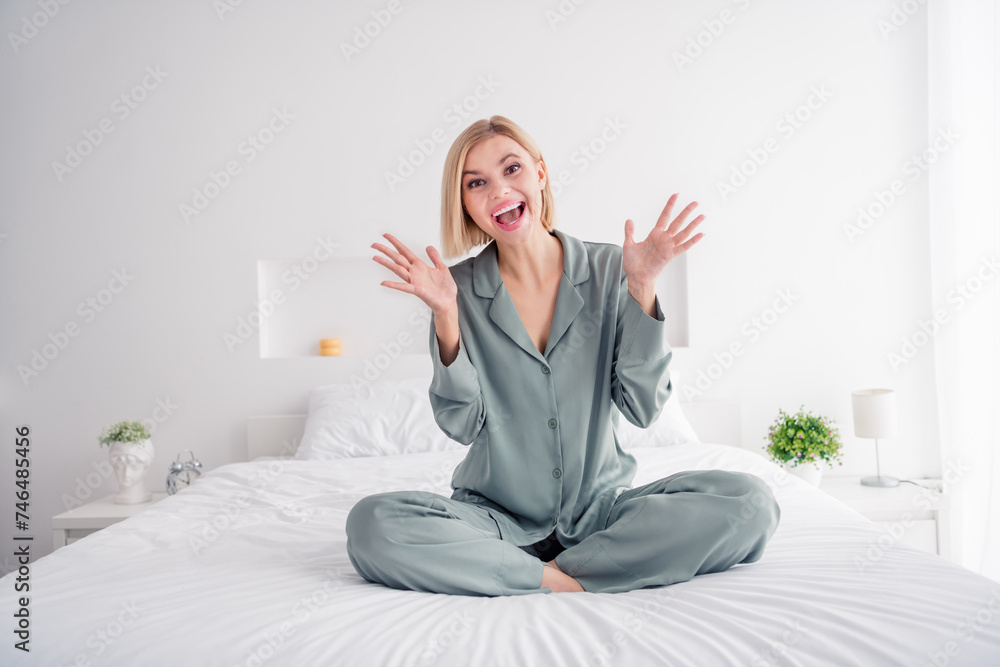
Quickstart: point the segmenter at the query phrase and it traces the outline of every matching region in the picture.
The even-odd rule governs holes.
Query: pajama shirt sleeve
[[[656,318],[650,317],[628,291],[627,280],[623,272],[621,276],[618,316],[612,377],[612,398],[628,421],[641,428],[647,428],[655,421],[672,390],[667,369],[672,355],[665,333],[665,320],[657,296],[654,300]]]
[[[441,361],[440,347],[432,314],[430,329],[430,351],[433,367],[433,375],[429,390],[429,396],[435,419],[442,431],[452,439],[464,445],[469,445],[475,440],[484,425],[486,413],[477,371],[471,362],[461,330],[458,355],[450,365],[446,366]]]

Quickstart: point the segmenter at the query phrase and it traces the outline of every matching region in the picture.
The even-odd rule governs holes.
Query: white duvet
[[[195,485],[128,520],[95,533],[31,564],[31,654],[15,650],[10,628],[0,651],[0,665],[233,666],[388,665],[660,665],[699,666],[829,665],[1000,666],[1000,585],[956,565],[885,538],[879,528],[853,511],[748,451],[701,444],[633,450],[640,464],[635,486],[684,470],[718,468],[753,472],[770,483],[782,508],[781,523],[760,561],[675,585],[616,594],[546,594],[500,598],[480,598],[399,591],[366,582],[355,573],[346,555],[344,525],[349,508],[364,495],[392,489],[422,489],[448,494],[450,474],[464,451],[330,461],[275,459],[225,465],[204,475]],[[0,598],[11,630],[15,574],[0,579]]]

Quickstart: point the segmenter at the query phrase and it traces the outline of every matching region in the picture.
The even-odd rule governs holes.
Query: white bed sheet
[[[634,451],[640,463],[636,486],[682,470],[720,468],[756,473],[772,485],[782,509],[781,523],[760,561],[671,586],[614,594],[566,594],[481,598],[393,590],[360,579],[346,557],[344,525],[349,508],[363,496],[384,490],[419,489],[448,493],[449,475],[464,451],[331,461],[272,459],[226,465],[207,473],[193,486],[134,517],[73,543],[31,565],[31,654],[15,650],[10,633],[0,652],[2,665],[198,665],[228,667],[288,665],[666,665],[710,667],[716,665],[963,665],[984,667],[1000,665],[1000,585],[942,559],[897,543],[859,570],[881,532],[874,523],[752,453],[726,446],[698,444]],[[6,611],[15,607],[13,573],[0,580],[0,598]]]

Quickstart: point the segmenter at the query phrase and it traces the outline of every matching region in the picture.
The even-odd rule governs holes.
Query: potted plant
[[[154,451],[148,428],[139,421],[123,421],[105,427],[98,437],[99,444],[109,446],[109,462],[114,470],[119,486],[119,490],[114,499],[115,504],[133,504],[151,501],[152,495],[145,484],[144,476],[153,459]]]
[[[826,417],[815,416],[801,405],[799,413],[790,416],[780,408],[778,418],[771,426],[765,439],[768,443],[766,449],[772,461],[784,466],[789,472],[817,486],[822,474],[821,461],[830,466],[835,462],[842,466],[841,455],[842,444],[836,424]]]

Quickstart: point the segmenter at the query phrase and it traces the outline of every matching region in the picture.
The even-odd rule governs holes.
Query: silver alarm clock
[[[166,487],[168,495],[173,495],[195,482],[202,473],[202,464],[194,456],[192,450],[184,450],[177,455],[177,460],[171,464],[166,483]],[[189,460],[182,461],[181,456],[185,451],[191,455]]]

